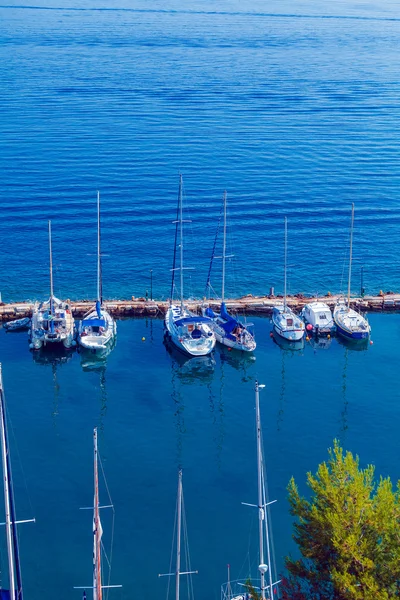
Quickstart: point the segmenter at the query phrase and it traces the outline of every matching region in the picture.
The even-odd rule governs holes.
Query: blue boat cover
[[[208,307],[205,312],[206,312],[206,315],[211,318],[216,318],[217,315],[214,312],[210,307]]]
[[[209,318],[201,316],[194,316],[192,317],[185,317],[181,318],[176,321],[175,320],[175,325],[179,326],[192,323],[200,323],[204,322],[209,323]]]
[[[10,600],[10,591],[8,590],[0,589],[0,600]]]
[[[221,309],[220,313],[222,318],[228,322],[221,324],[222,327],[227,334],[231,334],[232,332],[239,323],[238,321],[227,312],[225,303],[221,303]]]
[[[101,316],[101,304],[99,300],[97,300],[96,303],[96,311],[99,318],[101,318],[102,314]]]
[[[98,319],[95,318],[91,319],[86,319],[82,321],[82,327],[92,326],[101,327],[105,327],[106,324],[104,319]]]

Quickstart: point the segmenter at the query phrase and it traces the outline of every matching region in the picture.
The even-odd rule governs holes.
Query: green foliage
[[[245,581],[246,590],[252,600],[261,600],[261,596],[254,587],[250,579],[247,579],[246,583]]]
[[[312,494],[309,501],[300,496],[297,486],[293,478],[288,485],[291,513],[297,520],[294,526],[294,538],[303,557],[297,560],[290,557],[285,558],[288,576],[283,581],[282,592],[284,600],[385,600],[400,597],[400,481],[395,491],[389,478],[375,482],[373,465],[361,470],[358,457],[354,457],[351,452],[344,453],[336,439],[333,448],[329,450],[329,460],[319,465],[316,475],[307,474],[307,482]]]

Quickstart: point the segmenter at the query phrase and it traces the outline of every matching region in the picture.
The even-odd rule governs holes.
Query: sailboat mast
[[[93,527],[94,538],[93,561],[93,600],[102,600],[102,589],[101,566],[101,541],[102,531],[99,510],[99,499],[98,476],[98,458],[97,435],[97,427],[94,430],[94,504]]]
[[[49,259],[50,271],[50,296],[52,299],[54,293],[53,288],[53,272],[52,251],[52,237],[51,224],[51,220],[49,220],[48,223],[49,243],[49,255],[50,261]]]
[[[2,379],[1,364],[0,366],[0,418],[1,440],[2,461],[3,469],[3,481],[5,505],[5,510],[7,546],[9,573],[10,600],[15,600],[15,581],[14,566],[13,543],[12,524],[10,504],[9,475],[7,461],[7,453],[8,451],[6,437],[6,428],[3,384]]]
[[[178,485],[177,508],[177,543],[176,566],[176,600],[179,600],[180,586],[180,574],[181,552],[181,535],[182,513],[182,470],[179,470],[178,479]]]
[[[227,193],[228,192],[224,191],[224,198],[223,202],[224,206],[224,214],[223,237],[223,245],[222,268],[222,302],[224,302],[225,296],[225,279],[226,257],[226,230],[227,208]]]
[[[102,304],[103,300],[102,295],[102,281],[101,258],[101,245],[100,222],[100,193],[98,190],[97,195],[97,300]]]
[[[354,203],[352,203],[351,229],[350,234],[350,244],[349,263],[348,284],[348,306],[350,309],[351,282],[352,259],[353,232],[354,222]]]
[[[287,217],[285,217],[284,224],[285,222],[284,229],[285,233],[284,234],[284,310],[286,310],[286,306],[287,286]]]
[[[180,283],[181,305],[181,309],[183,309],[183,207],[182,196],[183,190],[182,192],[183,182],[182,176],[180,173],[179,199],[180,221]]]
[[[262,472],[262,459],[261,436],[261,426],[259,400],[259,385],[257,380],[255,386],[256,414],[257,447],[257,458],[258,480],[258,499],[259,521],[259,560],[260,568],[264,563],[264,530],[263,523],[265,516],[265,503],[263,497]],[[265,573],[263,569],[260,569],[261,583],[261,596],[262,600],[265,600]]]

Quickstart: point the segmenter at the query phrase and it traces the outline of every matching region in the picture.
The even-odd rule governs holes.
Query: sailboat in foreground
[[[102,600],[103,596],[103,589],[116,588],[121,588],[123,585],[103,585],[102,580],[102,536],[103,532],[100,517],[100,509],[107,508],[113,508],[112,504],[105,506],[100,506],[99,497],[98,462],[97,428],[95,428],[93,437],[94,447],[94,499],[93,510],[93,585],[84,587],[82,585],[73,589],[83,589],[83,600],[86,600],[86,589],[93,589],[93,600]]]
[[[2,367],[0,363],[0,430],[3,476],[4,499],[5,513],[5,524],[6,533],[8,562],[9,584],[9,589],[0,588],[0,600],[23,600],[23,591],[17,527],[19,523],[35,522],[35,519],[21,521],[17,521],[14,497],[13,485],[8,438],[6,418],[6,410],[5,399],[2,376]]]
[[[211,307],[203,308],[203,314],[210,318],[215,335],[218,342],[230,348],[250,352],[255,350],[256,344],[253,333],[249,329],[249,325],[246,325],[228,313],[225,301],[225,291],[226,253],[226,236],[227,214],[227,195],[225,190],[224,194],[223,205],[224,220],[223,225],[223,243],[222,266],[222,282],[221,305],[219,314],[215,314]],[[210,284],[211,264],[207,285],[210,289]],[[211,265],[214,257],[212,256]]]
[[[268,501],[267,494],[266,469],[263,451],[259,396],[259,391],[265,387],[265,385],[260,385],[256,380],[255,388],[256,427],[257,441],[257,470],[258,492],[258,500],[257,504],[241,503],[247,506],[253,507],[258,509],[259,524],[259,564],[258,568],[260,575],[257,585],[252,586],[260,593],[261,600],[272,600],[276,591],[276,587],[281,582],[275,580],[273,553],[272,532],[270,523],[269,506],[277,501]],[[249,578],[244,581],[230,581],[230,568],[228,564],[228,582],[221,587],[221,600],[249,600],[248,585]]]
[[[285,339],[292,341],[300,340],[304,335],[305,331],[305,327],[303,322],[290,308],[287,304],[287,224],[287,219],[285,216],[285,234],[284,267],[284,300],[283,305],[278,305],[273,308],[272,319],[273,326],[276,333]]]
[[[181,571],[181,558],[182,524],[183,528],[184,536],[187,532],[183,496],[182,473],[181,468],[178,473],[178,488],[177,499],[176,522],[176,560],[175,571],[164,574],[159,574],[159,577],[168,577],[175,576],[175,600],[179,600],[180,596],[180,578],[183,574],[189,576],[189,580],[188,589],[192,591],[191,577],[192,573],[197,575],[198,571],[191,571],[190,558],[187,546],[187,539],[184,549],[184,554],[186,557],[187,563],[186,565],[187,571]],[[170,568],[172,568],[172,560],[171,562]]]
[[[182,174],[180,177],[177,217],[175,238],[174,257],[172,272],[171,297],[170,305],[166,313],[164,325],[166,334],[177,348],[183,352],[192,356],[204,356],[210,353],[215,348],[216,339],[212,327],[211,320],[207,317],[197,315],[189,310],[184,304],[183,293],[183,272],[184,268],[183,263],[183,212],[182,199],[183,187]],[[180,271],[180,303],[173,304],[174,282],[175,271]],[[179,226],[179,238],[180,262],[179,267],[176,267],[176,243],[178,235],[178,224]]]
[[[337,330],[337,334],[348,339],[357,340],[365,340],[369,338],[371,329],[367,319],[357,311],[351,308],[350,304],[351,288],[352,251],[354,222],[354,203],[352,203],[351,227],[350,234],[350,245],[347,302],[344,297],[339,298],[334,310],[334,319]]]
[[[76,345],[75,339],[75,323],[68,303],[62,301],[54,296],[53,287],[52,235],[51,228],[51,222],[49,219],[48,226],[49,239],[50,275],[50,297],[48,301],[34,304],[29,335],[31,349],[37,350],[49,344],[62,344],[66,348],[70,348]]]
[[[113,318],[103,305],[102,284],[101,242],[100,231],[100,194],[98,191],[97,196],[97,299],[94,308],[89,311],[79,323],[78,332],[79,336],[78,339],[79,343],[82,347],[93,351],[100,350],[105,350],[109,344],[113,341],[116,335],[116,324]]]

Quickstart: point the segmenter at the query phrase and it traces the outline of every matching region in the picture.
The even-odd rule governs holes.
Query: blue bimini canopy
[[[206,315],[210,318],[215,318],[216,316],[216,315],[212,309],[211,307],[208,307],[205,312],[206,312]]]
[[[200,316],[195,316],[191,317],[185,317],[178,319],[175,323],[175,325],[179,326],[188,324],[192,323],[196,324],[197,323],[209,323],[210,319],[206,317]]]
[[[86,327],[90,326],[95,327],[105,327],[106,324],[104,319],[86,319],[82,321],[82,327]]]

